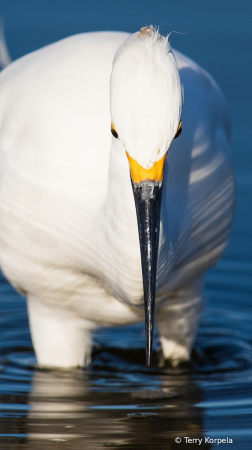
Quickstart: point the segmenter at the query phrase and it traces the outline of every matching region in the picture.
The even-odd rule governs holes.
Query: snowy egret
[[[211,76],[190,59],[171,49],[168,39],[151,27],[144,27],[138,33],[101,32],[76,35],[29,54],[6,67],[0,75],[0,148],[1,152],[0,177],[0,263],[4,274],[17,290],[27,296],[31,334],[39,365],[67,367],[87,364],[90,359],[91,333],[98,326],[128,324],[143,321],[145,316],[147,365],[151,366],[154,308],[156,302],[156,320],[164,357],[176,363],[189,357],[203,308],[202,292],[204,272],[217,262],[227,243],[234,211],[234,185],[229,153],[229,118],[223,95]]]

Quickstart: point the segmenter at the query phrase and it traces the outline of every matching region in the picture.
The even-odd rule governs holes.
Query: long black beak
[[[144,294],[145,312],[146,353],[146,364],[149,368],[152,363],[152,354],[153,336],[154,324],[155,302],[156,278],[158,251],[159,241],[160,213],[162,193],[162,181],[159,182],[150,180],[142,181],[139,183],[134,183],[131,179],[136,207],[140,245]]]

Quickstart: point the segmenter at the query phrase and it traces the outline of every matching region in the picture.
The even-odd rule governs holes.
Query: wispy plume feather
[[[4,27],[2,19],[0,22],[0,70],[4,69],[5,67],[11,63],[11,60],[6,43],[5,37],[4,34]]]

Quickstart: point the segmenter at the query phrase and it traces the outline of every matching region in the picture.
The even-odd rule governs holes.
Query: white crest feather
[[[135,33],[128,38],[118,50],[114,59],[111,80],[111,115],[121,141],[130,156],[137,160],[139,164],[146,168],[150,168],[154,163],[165,155],[176,133],[180,118],[182,105],[182,94],[178,68],[167,37],[163,37],[152,27],[143,27],[140,32]]]

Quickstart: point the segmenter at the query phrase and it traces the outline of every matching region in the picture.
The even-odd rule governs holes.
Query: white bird
[[[146,320],[147,366],[151,364],[154,305],[156,300],[155,320],[159,331],[163,355],[174,364],[189,357],[203,308],[202,290],[205,271],[217,262],[227,243],[234,211],[234,182],[229,153],[229,117],[223,95],[211,76],[190,59],[171,49],[168,39],[151,27],[144,27],[138,33],[100,32],[82,34],[70,37],[20,58],[2,71],[0,79],[0,263],[3,273],[17,290],[27,296],[31,334],[39,365],[66,367],[86,365],[90,361],[91,335],[96,326],[130,324]]]

